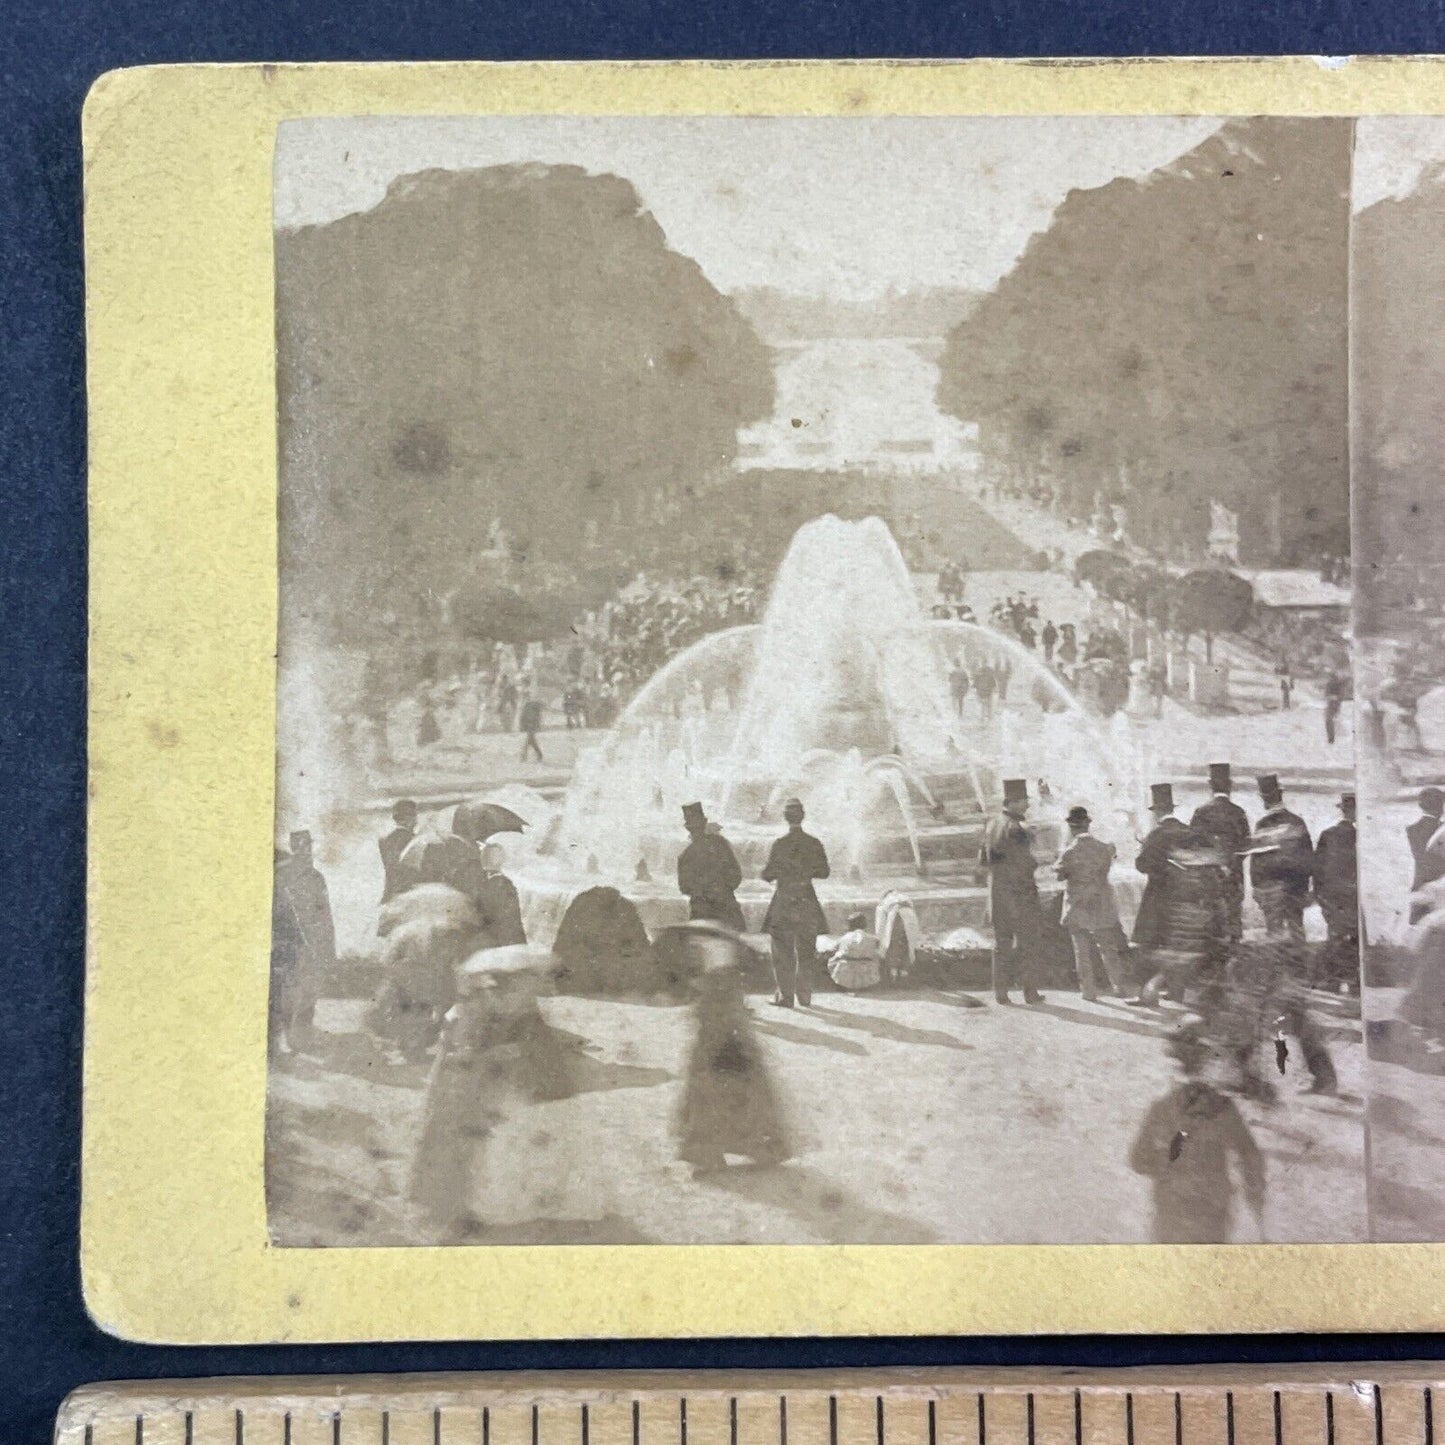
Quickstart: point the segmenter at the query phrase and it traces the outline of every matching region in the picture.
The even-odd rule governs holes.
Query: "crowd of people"
[[[1313,838],[1272,774],[1257,778],[1261,812],[1252,820],[1236,800],[1229,764],[1209,767],[1210,799],[1182,819],[1169,782],[1151,788],[1152,824],[1132,864],[1146,882],[1131,934],[1125,933],[1114,888],[1115,848],[1095,836],[1085,807],[1068,810],[1068,841],[1055,858],[1042,852],[1025,780],[1005,780],[1001,805],[983,835],[977,862],[987,874],[995,1004],[1041,1006],[1053,934],[1066,935],[1083,1000],[1145,1010],[1174,1025],[1169,1048],[1185,1079],[1147,1113],[1130,1160],[1155,1182],[1155,1237],[1176,1242],[1228,1238],[1228,1171],[1206,1186],[1194,1176],[1200,1153],[1249,1149],[1236,1098],[1276,1103],[1267,1061],[1283,1065],[1293,1039],[1317,1093],[1336,1090],[1335,1065],[1310,1003],[1313,990],[1349,994],[1359,983],[1354,794],[1340,797],[1340,820]],[[565,1094],[569,1056],[545,1023],[538,1002],[581,919],[628,915],[583,939],[584,953],[605,953],[623,938],[653,972],[609,974],[607,964],[569,991],[681,987],[694,999],[696,1038],[677,1130],[678,1157],[704,1172],[725,1166],[728,1155],[776,1164],[791,1153],[788,1131],[744,1002],[754,939],[736,897],[744,875],[733,848],[699,802],[684,806],[676,880],[689,923],[668,931],[672,973],[660,973],[635,907],[615,889],[591,888],[572,901],[551,951],[529,946],[518,895],[494,838],[525,823],[494,803],[458,805],[443,836],[421,829],[416,803],[402,799],[378,844],[380,985],[366,1017],[369,1030],[403,1058],[431,1063],[425,1116],[409,1197],[450,1238],[466,1227],[471,1174],[455,1161],[480,1149],[501,1112]],[[819,987],[860,994],[910,979],[922,949],[918,916],[911,900],[896,890],[831,936],[816,885],[831,874],[827,843],[805,829],[805,805],[793,797],[759,876],[773,892],[755,932],[767,939],[775,1008],[809,1008]],[[278,1052],[305,1051],[313,1045],[316,1007],[337,964],[326,881],[313,862],[310,834],[298,830],[277,860],[273,929],[272,1046]],[[1445,882],[1445,793],[1431,789],[1410,832],[1418,892]],[[1329,938],[1322,948],[1305,942],[1304,912],[1319,906]],[[1059,914],[1047,908],[1039,876],[1050,868],[1062,896]],[[509,1059],[506,1088],[484,1070]],[[1245,929],[1249,894],[1263,925]],[[1165,1169],[1183,1153],[1190,1169]],[[720,1049],[735,1063],[719,1070]]]
[[[709,633],[757,621],[766,594],[749,571],[729,571],[726,577],[703,574],[673,579],[639,572],[609,600],[577,617],[566,639],[549,642],[496,642],[485,652],[470,649],[446,665],[429,658],[408,705],[410,744],[421,750],[449,742],[464,744],[478,732],[518,733],[522,760],[546,761],[538,734],[549,725],[571,730],[609,727],[632,694],[678,653]],[[393,722],[383,687],[371,685],[365,711],[385,761]],[[719,676],[717,686],[734,706],[743,681],[740,669]],[[721,697],[701,700],[708,709]]]

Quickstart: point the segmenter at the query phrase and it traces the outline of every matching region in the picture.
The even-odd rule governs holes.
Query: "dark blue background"
[[[86,88],[98,73],[117,66],[180,61],[714,57],[1361,53],[1445,51],[1445,0],[1412,4],[1301,0],[1231,5],[1202,0],[1040,0],[1014,6],[1003,0],[853,0],[705,0],[702,4],[598,4],[591,0],[219,0],[58,0],[11,1],[0,38],[0,318],[0,596],[0,799],[5,811],[0,871],[0,1331],[0,1438],[10,1445],[41,1445],[60,1399],[74,1384],[108,1378],[226,1373],[545,1367],[665,1367],[1070,1362],[1083,1364],[1422,1357],[1440,1353],[1436,1338],[1133,1340],[1072,1339],[453,1345],[184,1350],[130,1346],[100,1335],[82,1311],[77,1262],[83,899],[85,585],[83,284],[79,115]]]

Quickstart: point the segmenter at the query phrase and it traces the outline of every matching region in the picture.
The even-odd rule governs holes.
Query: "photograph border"
[[[267,1240],[264,1147],[276,745],[277,453],[272,164],[277,125],[291,118],[348,115],[1280,115],[1445,114],[1445,63],[1437,58],[1295,59],[903,62],[588,62],[179,66],[112,71],[94,84],[84,114],[90,476],[89,838],[81,1260],[87,1309],[103,1328],[128,1338],[189,1344],[364,1340],[1393,1330],[1438,1328],[1445,1319],[1445,1245],[764,1246],[728,1245],[274,1248]]]

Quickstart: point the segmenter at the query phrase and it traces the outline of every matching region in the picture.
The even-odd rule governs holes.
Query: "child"
[[[860,912],[850,915],[847,921],[849,931],[843,935],[827,964],[829,975],[839,988],[851,992],[877,987],[881,980],[883,956],[879,940],[868,928],[866,915]]]

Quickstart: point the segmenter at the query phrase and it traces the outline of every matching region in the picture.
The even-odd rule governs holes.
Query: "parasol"
[[[505,832],[521,833],[527,826],[526,820],[510,809],[498,803],[482,800],[472,800],[458,805],[453,816],[452,830],[457,835],[480,844],[495,834]]]

